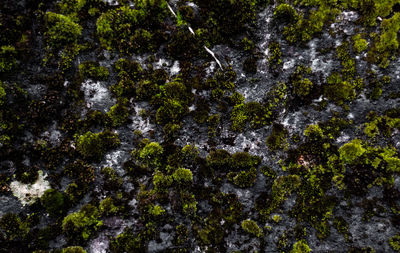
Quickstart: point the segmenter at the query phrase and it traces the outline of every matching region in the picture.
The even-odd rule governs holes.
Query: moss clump
[[[150,167],[154,166],[156,168],[160,166],[161,166],[161,157],[164,151],[160,144],[156,142],[151,142],[147,144],[140,150],[138,158],[142,165],[147,166],[145,167]]]
[[[116,215],[119,211],[120,210],[119,207],[115,206],[115,202],[112,197],[107,197],[101,201],[99,205],[99,210],[102,215],[107,216]]]
[[[343,80],[339,73],[335,72],[334,71],[327,79],[327,84],[329,84],[324,87],[324,95],[331,100],[339,104],[343,104],[346,101],[352,100],[355,96],[356,95],[355,90],[355,86],[353,82]]]
[[[61,250],[61,253],[84,253],[88,252],[81,247],[81,246],[72,246],[65,248]]]
[[[20,241],[20,242],[24,240],[29,231],[29,228],[27,223],[21,221],[21,220],[16,214],[12,213],[6,213],[1,217],[0,222],[0,230],[2,233],[0,234],[0,238],[4,241]]]
[[[135,9],[125,5],[120,7],[103,13],[97,20],[97,32],[101,45],[109,50],[116,49],[123,53],[128,53],[137,52],[141,53],[155,49],[157,39],[155,31],[160,27],[163,20],[166,17],[167,9],[165,1],[135,1]]]
[[[105,153],[107,151],[118,146],[120,143],[120,141],[117,134],[115,134],[109,131],[106,131],[98,133],[93,133],[89,131],[84,134],[76,137],[76,149],[84,158],[97,160],[97,161],[101,159]]]
[[[398,251],[400,251],[400,234],[398,234],[390,238],[389,243],[393,250]]]
[[[274,124],[272,128],[272,132],[271,133],[267,138],[266,142],[268,147],[271,151],[274,151],[280,149],[285,148],[287,144],[288,131],[285,129],[283,125],[278,124]]]
[[[271,69],[275,70],[279,68],[282,64],[283,63],[281,58],[282,56],[280,45],[278,42],[272,42],[268,45],[269,53],[268,62]]]
[[[345,144],[341,147],[339,148],[340,158],[343,162],[347,163],[351,163],[353,162],[363,154],[366,152],[366,148],[365,150],[362,146],[361,140],[357,139],[354,139],[354,140]]]
[[[257,178],[257,172],[256,168],[252,167],[249,171],[233,172],[229,172],[227,175],[228,180],[230,181],[237,186],[243,188],[252,187],[254,184]]]
[[[274,13],[274,17],[277,21],[282,22],[288,23],[292,23],[296,22],[299,17],[296,10],[289,4],[283,3],[279,5],[278,5],[275,10]]]
[[[11,71],[12,69],[16,67],[17,63],[15,58],[17,54],[15,47],[7,45],[8,46],[1,46],[0,53],[0,73]]]
[[[194,182],[193,181],[193,175],[191,171],[192,170],[181,168],[177,168],[172,175],[173,178],[176,183],[183,185]]]
[[[245,106],[244,104],[239,104],[234,107],[231,113],[231,123],[232,121],[231,129],[236,132],[240,132],[242,131],[246,124],[247,117],[246,113]]]
[[[290,253],[307,253],[311,252],[311,250],[308,245],[306,241],[304,240],[299,240],[301,241],[297,241],[293,246],[292,251],[291,249]]]
[[[358,53],[358,54],[364,51],[368,48],[368,42],[364,39],[362,38],[361,34],[358,34],[352,37],[353,43],[353,47],[356,53]]]
[[[127,104],[127,101],[125,100],[122,101],[116,104],[110,108],[109,112],[107,112],[107,116],[109,117],[111,121],[111,125],[114,127],[118,127],[124,124],[128,121],[129,117],[129,110],[126,104]]]
[[[50,189],[45,191],[40,200],[42,205],[50,215],[54,216],[58,216],[63,214],[65,212],[66,208],[66,202],[67,202],[64,196],[64,194],[54,189]]]
[[[261,228],[259,227],[255,221],[249,220],[243,220],[241,224],[242,229],[248,233],[256,236],[259,237],[263,236],[263,232]]]
[[[79,65],[79,74],[81,78],[86,79],[103,80],[107,80],[109,76],[109,70],[106,68],[108,67],[100,66],[98,62],[88,61],[84,62]]]
[[[71,242],[83,242],[88,240],[92,234],[98,230],[103,224],[99,219],[100,218],[100,214],[98,210],[95,206],[89,204],[85,206],[79,211],[72,213],[65,217],[62,222],[62,229],[67,238]]]
[[[45,63],[51,58],[58,55],[61,50],[61,62],[59,62],[59,66],[66,68],[70,67],[72,62],[75,57],[79,52],[80,48],[78,45],[78,40],[81,36],[82,28],[79,24],[75,23],[71,17],[51,12],[47,12],[44,17],[46,25],[46,31],[44,34],[44,38],[46,45],[47,55],[44,61]]]

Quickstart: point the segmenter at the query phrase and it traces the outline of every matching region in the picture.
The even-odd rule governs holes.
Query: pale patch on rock
[[[37,181],[35,183],[31,184],[24,184],[20,182],[16,181],[11,182],[10,187],[11,190],[14,196],[18,198],[22,204],[23,205],[30,204],[28,205],[33,204],[36,200],[42,196],[46,190],[51,189],[49,182],[44,179],[48,176],[47,175],[43,175],[43,171],[39,170],[41,171],[38,171],[39,176]]]

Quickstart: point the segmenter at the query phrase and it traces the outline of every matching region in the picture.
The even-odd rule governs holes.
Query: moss
[[[101,169],[101,173],[103,174],[104,178],[104,186],[106,190],[114,190],[118,189],[122,186],[123,182],[123,178],[119,177],[117,173],[113,168],[109,167],[105,167]]]
[[[151,99],[154,95],[156,95],[159,90],[159,86],[154,82],[150,80],[141,80],[137,83],[136,88],[136,94],[138,99],[141,100]]]
[[[84,158],[89,159],[99,160],[102,158],[106,151],[116,147],[121,143],[117,135],[109,131],[106,131],[98,133],[93,133],[89,131],[84,134],[76,137],[76,149]]]
[[[345,144],[339,148],[340,158],[343,162],[347,163],[351,163],[353,162],[363,154],[366,152],[366,148],[365,150],[362,146],[361,140],[355,139]]]
[[[247,117],[246,113],[245,106],[244,104],[239,104],[234,107],[231,113],[231,120],[232,124],[231,125],[231,129],[236,132],[242,132],[246,124]]]
[[[86,79],[102,80],[104,81],[108,79],[109,75],[109,71],[106,67],[100,66],[98,62],[88,61],[79,64],[79,74],[81,78]]]
[[[7,94],[4,88],[5,87],[1,81],[0,82],[0,109],[5,102],[6,102],[7,98]]]
[[[355,96],[355,88],[354,84],[349,81],[343,81],[339,73],[335,72],[334,71],[327,79],[327,83],[329,84],[324,87],[324,95],[331,100],[339,104],[343,104],[346,101],[352,100]]]
[[[6,213],[1,217],[0,222],[0,226],[1,236],[2,240],[7,241],[23,241],[27,235],[29,231],[29,228],[25,222],[21,221],[21,220],[16,214],[12,213]]]
[[[149,142],[142,148],[136,153],[138,154],[134,154],[138,160],[141,164],[143,166],[147,168],[157,168],[161,166],[161,161],[164,150],[159,143],[155,142]]]
[[[44,34],[44,40],[46,45],[47,55],[44,60],[44,63],[46,63],[52,58],[57,55],[61,55],[61,60],[58,65],[64,69],[65,69],[70,67],[73,60],[77,55],[81,49],[79,45],[78,46],[78,41],[81,36],[82,32],[82,28],[79,24],[75,23],[71,17],[51,12],[47,12],[44,17],[46,25],[46,30]],[[61,51],[61,54],[58,52]]]
[[[352,37],[353,43],[353,47],[356,53],[358,53],[358,54],[364,51],[368,48],[368,42],[360,36],[362,35],[360,34],[358,34]]]
[[[153,183],[156,191],[159,192],[167,192],[169,187],[171,187],[173,183],[173,179],[172,176],[166,175],[159,171],[156,171],[153,176]]]
[[[59,216],[65,213],[67,205],[67,201],[63,193],[60,192],[54,189],[50,189],[45,191],[40,200],[42,205],[50,215],[55,216]]]
[[[285,148],[287,144],[288,131],[285,129],[283,125],[274,124],[272,128],[272,132],[271,133],[267,138],[266,142],[268,147],[271,151],[275,151],[279,149]]]
[[[242,229],[248,233],[254,235],[258,237],[262,237],[263,236],[263,232],[261,228],[259,227],[255,221],[249,220],[243,220],[241,224]]]
[[[88,252],[81,247],[81,246],[72,246],[62,249],[61,253],[84,253]]]
[[[277,21],[287,23],[292,23],[296,22],[299,17],[296,10],[289,4],[283,3],[279,5],[278,5],[274,11],[274,17]]]
[[[214,150],[210,152],[206,159],[207,163],[207,165],[213,169],[213,170],[222,171],[227,170],[225,169],[230,168],[232,162],[231,160],[231,156],[229,152],[225,150],[220,149],[218,150]]]
[[[181,245],[185,243],[189,238],[189,231],[187,227],[185,225],[181,224],[181,225],[176,226],[175,231],[176,229],[176,234],[174,240],[175,244],[177,245]]]
[[[64,47],[69,44],[76,44],[82,32],[82,27],[78,24],[73,21],[70,17],[55,13],[51,12],[47,12],[45,16],[45,20],[47,25],[47,30],[44,35],[45,35],[46,41],[49,48],[55,49],[59,49]]]
[[[157,205],[154,205],[150,206],[148,211],[151,216],[160,216],[165,214],[165,208],[164,210],[161,206]]]
[[[257,178],[257,172],[256,168],[253,167],[248,171],[233,172],[229,172],[227,175],[228,180],[230,181],[237,186],[243,188],[252,187],[254,184]]]
[[[93,233],[97,231],[102,225],[102,221],[98,220],[100,218],[100,214],[97,208],[92,205],[88,204],[83,207],[80,211],[72,213],[65,217],[62,222],[62,229],[67,238],[71,242],[78,242],[87,241]]]
[[[2,47],[1,45],[0,56],[0,73],[7,72],[8,72],[15,68],[17,64],[16,59],[17,54],[16,50],[14,46],[7,45],[3,45]]]
[[[255,49],[255,45],[254,42],[247,37],[244,37],[241,41],[242,47],[243,45],[243,50],[249,52],[253,51]]]
[[[333,223],[338,232],[342,234],[345,238],[347,242],[349,239],[350,234],[348,230],[349,230],[349,225],[345,220],[343,217],[335,217]]]
[[[104,12],[97,20],[97,32],[101,45],[109,50],[112,49],[117,49],[123,53],[128,53],[137,52],[142,53],[153,49],[156,42],[154,36],[151,32],[157,29],[166,15],[166,3],[163,1],[138,1],[134,9],[127,6],[124,6]]]
[[[112,197],[107,197],[101,201],[99,205],[99,210],[102,215],[107,216],[116,215],[119,211],[119,207],[115,206],[115,202]]]
[[[268,46],[269,53],[268,62],[271,69],[278,69],[282,64],[283,63],[281,58],[282,56],[280,45],[278,42],[271,42]]]
[[[293,246],[292,251],[291,249],[290,253],[307,253],[311,252],[311,250],[306,241],[304,240],[300,240],[302,241],[297,241]]]
[[[180,123],[179,122],[187,112],[188,111],[188,107],[184,105],[181,101],[171,99],[167,99],[159,109],[157,110],[156,115],[156,120],[158,124],[164,125],[170,122],[176,123]]]
[[[394,236],[389,239],[389,243],[393,250],[398,251],[400,251],[400,235],[398,234]]]
[[[88,184],[94,181],[95,175],[95,168],[87,164],[81,160],[77,160],[74,162],[66,165],[64,169],[64,173],[65,173],[72,178],[78,183],[81,184]]]
[[[109,117],[111,121],[111,125],[114,127],[118,127],[126,123],[129,119],[129,110],[126,104],[128,103],[126,102],[128,101],[124,100],[120,102],[111,107],[109,111],[107,112],[107,116]]]
[[[177,169],[176,169],[172,175],[172,176],[174,180],[177,184],[181,184],[186,185],[184,184],[192,183],[193,181],[193,177],[192,173],[189,169],[179,168]]]

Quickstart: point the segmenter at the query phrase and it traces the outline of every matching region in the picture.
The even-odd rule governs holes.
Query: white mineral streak
[[[207,47],[205,46],[204,45],[205,50],[213,57],[221,69],[223,69],[222,66],[221,62],[219,61],[215,55],[215,53]],[[177,17],[177,16],[170,5],[167,2],[167,5],[170,11],[173,15],[173,16]],[[194,36],[194,32],[192,28],[190,27],[188,27],[189,30]]]
[[[43,195],[46,190],[51,189],[49,182],[44,179],[48,176],[43,174],[41,170],[37,172],[39,173],[38,179],[35,183],[31,184],[24,184],[20,182],[16,181],[11,182],[10,187],[11,190],[14,196],[18,198],[21,203],[25,206],[27,204],[32,204],[39,198]]]
[[[87,102],[87,106],[90,108],[102,110],[105,112],[107,112],[111,106],[115,103],[112,98],[110,92],[106,86],[104,82],[94,82],[93,80],[89,79],[82,83],[81,89],[83,90],[85,97],[85,101]]]
[[[179,62],[177,61],[176,60],[170,70],[171,75],[173,76],[179,73],[180,69]]]

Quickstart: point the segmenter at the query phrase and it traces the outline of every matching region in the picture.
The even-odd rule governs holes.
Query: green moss
[[[113,127],[118,127],[124,124],[128,121],[129,117],[129,110],[126,104],[127,104],[127,101],[126,100],[122,100],[124,101],[118,103],[111,107],[107,114],[110,119],[112,123],[111,123]]]
[[[161,206],[157,205],[151,205],[148,210],[149,214],[152,216],[160,216],[165,214],[165,208],[164,210]]]
[[[185,243],[189,238],[189,232],[188,228],[184,225],[181,224],[181,225],[176,226],[176,235],[174,239],[176,245],[181,245]]]
[[[248,233],[254,235],[258,237],[262,237],[263,236],[263,232],[261,228],[259,227],[255,221],[249,220],[243,220],[241,224],[242,229]]]
[[[355,88],[354,84],[349,81],[343,81],[339,73],[335,72],[334,71],[327,79],[327,83],[329,84],[324,87],[324,95],[331,100],[339,104],[343,104],[346,100],[347,101],[354,99],[356,94],[355,92]]]
[[[45,191],[40,200],[42,205],[50,215],[54,216],[58,216],[63,214],[65,212],[66,208],[66,202],[67,202],[64,196],[64,194],[54,189],[50,189]]]
[[[274,124],[272,128],[272,132],[271,133],[267,138],[266,143],[268,147],[271,151],[275,151],[279,149],[285,148],[287,146],[287,142],[288,132],[284,127],[283,125],[275,124]]]
[[[27,235],[29,231],[29,229],[28,224],[22,221],[21,220],[16,214],[12,213],[6,213],[1,217],[0,222],[0,231],[3,231],[2,232],[1,236],[2,240],[11,241],[23,241]]]
[[[334,225],[338,232],[345,236],[346,241],[350,240],[349,239],[349,236],[350,234],[348,230],[349,230],[349,225],[345,220],[343,217],[335,217],[334,222],[333,220]]]
[[[243,188],[252,187],[254,184],[257,178],[257,172],[256,168],[253,167],[248,171],[233,172],[229,172],[227,175],[228,180],[230,181],[237,186]]]
[[[2,82],[0,80],[0,109],[1,107],[4,103],[5,103],[7,98],[7,94],[4,88],[4,86]]]
[[[274,13],[274,18],[279,21],[281,22],[290,23],[296,22],[299,17],[296,10],[289,4],[283,3],[279,5],[278,5],[275,10]]]
[[[104,178],[104,185],[105,189],[110,190],[115,190],[121,187],[123,183],[123,179],[122,178],[118,176],[117,172],[112,168],[110,167],[105,167],[101,169],[101,173],[103,174]]]
[[[311,250],[308,245],[306,241],[304,240],[300,240],[302,241],[297,241],[293,246],[292,251],[291,249],[290,253],[307,253],[311,252]]]
[[[347,163],[351,163],[353,162],[363,154],[366,152],[366,148],[365,150],[362,146],[361,140],[357,139],[352,140],[352,141],[345,144],[339,148],[340,158],[343,162]]]
[[[5,46],[1,46],[0,55],[0,73],[11,71],[12,69],[16,67],[17,63],[15,58],[17,54],[16,50],[14,46],[4,45]]]
[[[309,140],[316,141],[320,140],[325,137],[322,130],[318,124],[310,124],[312,125],[308,125],[304,131],[304,136],[308,137]]]
[[[278,69],[281,64],[283,63],[281,58],[282,56],[280,45],[278,42],[272,42],[268,45],[269,53],[268,61],[270,68],[274,69]]]
[[[360,34],[358,34],[352,37],[353,43],[353,47],[356,52],[358,54],[366,50],[368,46],[368,42],[360,36],[362,35]]]
[[[68,240],[72,242],[78,242],[87,241],[93,233],[97,231],[102,225],[102,221],[98,220],[100,218],[100,214],[98,210],[95,206],[89,204],[85,206],[79,211],[72,213],[65,217],[62,222],[62,229]]]
[[[81,78],[86,79],[103,80],[107,80],[109,76],[109,71],[106,67],[100,66],[98,62],[88,61],[87,61],[80,64],[79,65],[79,74]]]
[[[106,131],[98,133],[93,133],[89,131],[84,134],[76,137],[76,148],[79,153],[85,158],[90,159],[99,160],[102,158],[106,151],[116,147],[121,143],[117,135],[109,131]]]
[[[159,171],[156,171],[153,176],[153,183],[156,191],[159,192],[167,192],[169,187],[171,187],[173,180],[172,176],[170,176],[166,175]]]
[[[165,1],[136,1],[135,7],[134,9],[124,5],[120,7],[103,13],[97,20],[97,32],[101,45],[109,50],[114,48],[124,53],[138,52],[141,53],[151,50],[155,47],[155,39],[151,30],[155,30],[158,28],[165,17],[167,12]]]
[[[141,161],[141,165],[147,168],[157,168],[161,166],[161,161],[164,150],[158,142],[149,142],[141,149],[139,151],[136,156],[139,161],[140,163]]]
[[[81,36],[82,32],[82,28],[79,24],[75,23],[71,17],[51,12],[47,12],[44,17],[46,25],[46,30],[44,34],[44,40],[46,45],[47,55],[44,61],[45,63],[51,58],[57,55],[61,50],[61,61],[59,62],[59,66],[65,69],[70,67],[73,60],[79,52],[80,48],[78,44],[78,41]]]
[[[242,132],[246,124],[247,117],[246,113],[245,106],[244,104],[239,104],[234,107],[231,113],[231,120],[232,124],[231,125],[231,129],[236,132]]]
[[[69,44],[75,44],[77,43],[82,31],[82,27],[78,24],[73,21],[70,17],[55,13],[51,12],[47,12],[45,15],[45,21],[47,26],[47,30],[44,35],[48,46],[52,49],[59,49],[64,47]]]
[[[393,250],[398,251],[400,251],[400,235],[398,234],[390,238],[389,243]]]
[[[172,175],[173,178],[176,183],[181,184],[185,184],[192,183],[193,181],[193,176],[191,170],[182,168],[177,168]]]
[[[84,253],[88,252],[81,247],[81,246],[72,246],[62,249],[61,253]]]
[[[115,202],[112,197],[107,197],[101,201],[99,205],[99,210],[102,215],[107,216],[116,215],[119,211],[119,207],[115,206]]]
[[[179,122],[187,112],[188,111],[188,107],[183,104],[180,101],[171,99],[167,99],[159,109],[157,110],[156,115],[156,120],[158,124],[164,125],[170,122],[176,123],[180,123]]]
[[[207,163],[207,165],[213,169],[213,170],[222,171],[226,170],[226,169],[231,167],[232,162],[230,153],[229,152],[225,150],[220,149],[218,150],[214,150],[210,152],[206,159]]]

